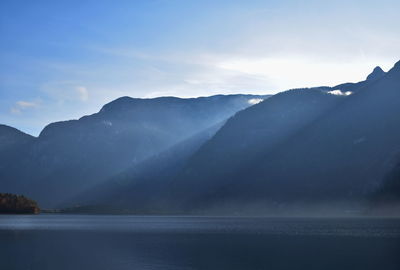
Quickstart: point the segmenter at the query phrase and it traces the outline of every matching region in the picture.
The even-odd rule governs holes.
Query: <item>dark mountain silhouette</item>
[[[376,201],[384,203],[389,202],[399,202],[400,200],[400,162],[398,162],[389,172],[385,177],[384,180],[383,184],[379,187],[373,195],[373,200]]]
[[[80,210],[80,206],[86,207],[88,205],[93,207],[90,211],[104,212],[103,207],[107,211],[111,209],[115,212],[120,212],[126,210],[130,212],[148,213],[155,212],[163,208],[154,204],[151,206],[144,204],[150,200],[155,201],[163,193],[162,187],[181,170],[191,156],[208,140],[212,137],[223,124],[223,122],[212,127],[200,132],[160,153],[155,155],[132,167],[112,177],[100,185],[91,188],[83,192],[74,198],[67,201],[66,206],[73,206],[75,211]],[[146,205],[143,207],[138,207],[138,205]]]
[[[4,125],[0,125],[0,172],[6,170],[11,167],[15,164],[16,160],[20,160],[24,155],[26,148],[30,146],[36,139],[32,136],[24,133],[14,128]],[[3,187],[10,184],[7,180],[13,181],[10,179],[1,178],[1,184]]]
[[[222,204],[237,205],[249,203],[261,203],[279,205],[290,203],[323,202],[351,202],[364,200],[366,196],[382,184],[382,180],[389,167],[388,164],[400,150],[399,138],[400,134],[400,78],[399,63],[384,76],[369,83],[361,83],[361,88],[352,95],[340,98],[326,97],[321,93],[313,91],[293,91],[277,95],[264,102],[239,113],[229,120],[221,130],[193,156],[182,172],[168,185],[171,199],[182,198],[177,204],[193,209]],[[291,98],[294,102],[284,103]],[[284,95],[291,97],[285,100]]]
[[[155,209],[160,212],[185,213],[195,213],[218,209],[223,212],[247,211],[255,207],[277,211],[294,206],[298,210],[304,205],[326,205],[325,211],[344,210],[359,206],[369,199],[371,195],[381,189],[394,192],[397,184],[384,184],[393,182],[384,179],[400,151],[398,139],[400,135],[400,62],[387,73],[383,74],[376,68],[366,81],[353,84],[343,84],[338,86],[291,90],[274,96],[233,116],[210,140],[205,143],[191,156],[184,161],[182,168],[167,177],[159,176],[149,179],[143,178],[146,183],[129,186],[97,204],[113,204],[113,198],[119,198],[117,204],[132,207],[138,212],[148,212]],[[353,92],[351,95],[335,95],[327,93],[336,89]],[[150,184],[158,178],[154,185]]]
[[[373,214],[385,215],[389,216],[394,215],[398,215],[400,212],[400,158],[393,162],[390,170],[384,177],[383,182],[369,197],[369,211]]]
[[[368,86],[374,82],[376,80],[382,77],[386,74],[379,66],[378,66],[374,68],[374,70],[367,76],[366,80],[355,83],[348,83],[340,84],[328,90],[328,91],[335,90],[340,90],[344,93],[349,92],[356,92],[363,89],[363,88]]]
[[[24,133],[14,128],[4,125],[0,125],[0,154],[12,148],[20,145],[26,143],[28,143],[34,140],[34,137],[30,135]]]
[[[113,181],[107,183],[108,188],[104,188],[103,200],[97,197],[93,204],[110,204],[116,207],[130,207],[141,213],[151,211],[180,211],[179,207],[173,205],[173,200],[166,197],[166,192],[172,190],[172,197],[183,200],[194,195],[191,191],[195,193],[207,190],[215,184],[214,180],[222,185],[222,180],[219,175],[213,176],[224,169],[231,172],[236,168],[243,167],[245,163],[257,157],[260,152],[273,147],[283,141],[300,127],[306,126],[321,113],[328,110],[344,97],[332,95],[317,89],[300,89],[286,92],[276,95],[261,103],[236,115],[227,122],[219,132],[198,151],[185,152],[179,147],[165,153],[161,159],[150,159],[146,170],[142,170],[139,174],[126,173],[115,177]],[[185,178],[184,174],[190,171],[190,181],[175,181],[176,175]],[[194,171],[190,164],[197,162],[204,164],[200,171]],[[206,151],[210,151],[207,160],[198,160]],[[159,163],[163,164],[163,170],[152,172],[152,168],[157,168]],[[179,166],[175,166],[175,158],[168,157],[178,156]],[[202,143],[197,143],[198,148],[206,141],[203,135]],[[248,127],[258,127],[250,133]],[[121,187],[117,182],[129,183]],[[313,106],[305,106],[310,101]],[[289,121],[291,116],[296,118]],[[165,205],[171,209],[164,209]],[[236,122],[240,125],[231,125]],[[110,188],[114,192],[109,192]]]
[[[377,66],[365,81],[334,86],[291,90],[277,94],[251,107],[249,100],[267,97],[239,95],[189,99],[172,98],[142,99],[121,98],[106,105],[97,113],[77,120],[55,123],[46,127],[38,138],[27,137],[24,143],[7,143],[3,145],[18,145],[18,157],[0,171],[1,184],[10,191],[34,195],[48,206],[59,204],[70,207],[69,211],[112,211],[147,214],[152,213],[196,213],[255,214],[304,213],[317,212],[322,214],[371,209],[379,212],[375,206],[400,203],[398,168],[400,152],[400,103],[400,61],[390,71],[384,72]]]
[[[39,137],[35,139],[24,149],[23,156],[16,160],[0,171],[1,182],[0,188],[5,191],[30,195],[36,198],[45,207],[53,206],[69,197],[118,173],[202,131],[228,118],[235,113],[251,105],[251,99],[265,98],[267,96],[237,95],[217,96],[187,99],[168,97],[149,99],[137,99],[126,97],[120,98],[104,106],[98,113],[75,120],[53,123],[44,128]]]
[[[380,79],[382,77],[386,74],[382,69],[382,68],[378,66],[376,67],[375,67],[372,73],[367,76],[367,79],[368,81]]]

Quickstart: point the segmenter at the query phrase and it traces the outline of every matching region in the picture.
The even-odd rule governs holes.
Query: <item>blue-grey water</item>
[[[43,214],[39,215],[0,215],[0,269],[59,269],[152,269],[303,269],[355,269],[400,270],[400,219],[356,218],[248,218],[226,217],[174,217],[98,215],[66,215]]]

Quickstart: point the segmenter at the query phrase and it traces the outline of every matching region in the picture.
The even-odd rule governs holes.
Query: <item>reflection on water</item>
[[[357,218],[351,219],[275,218],[155,217],[76,215],[37,215],[33,216],[0,216],[0,269],[194,269],[389,269],[400,269],[400,219],[371,219]]]

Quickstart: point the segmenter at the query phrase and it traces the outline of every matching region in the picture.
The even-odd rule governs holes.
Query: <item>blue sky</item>
[[[188,97],[235,93],[275,93],[289,88],[324,85],[332,85],[343,82],[362,80],[377,64],[387,71],[400,57],[400,21],[398,17],[399,1],[196,1],[151,0],[133,1],[36,1],[1,0],[0,8],[0,123],[10,125],[37,136],[42,128],[50,122],[77,118],[83,115],[97,112],[103,104],[121,96],[150,97],[170,95]]]

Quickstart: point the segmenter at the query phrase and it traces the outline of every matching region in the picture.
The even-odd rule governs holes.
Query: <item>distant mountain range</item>
[[[238,111],[250,106],[254,103],[268,97],[256,95],[220,95],[211,97],[184,99],[171,97],[166,97],[151,99],[139,99],[123,97],[105,105],[98,113],[75,120],[53,123],[44,128],[37,139],[9,127],[4,126],[0,127],[0,147],[1,151],[0,158],[7,161],[0,169],[0,190],[4,192],[22,193],[34,198],[44,207],[53,207],[82,191],[92,187],[130,167],[134,167],[145,159],[157,154],[199,133],[224,121]]]
[[[381,186],[385,176],[399,159],[400,147],[400,62],[385,75],[353,85],[349,89],[337,87],[342,92],[353,91],[351,95],[327,95],[317,89],[307,90],[295,90],[279,94],[232,117],[211,140],[206,143],[188,162],[186,166],[170,183],[172,198],[184,198],[184,203],[178,200],[177,205],[185,205],[189,210],[210,207],[228,205],[238,209],[247,205],[251,208],[255,205],[269,205],[278,208],[298,207],[300,205],[331,205],[334,209],[338,204],[353,205],[368,199],[368,196]]]
[[[109,211],[148,214],[152,213],[175,214],[234,214],[333,215],[351,213],[398,214],[400,203],[400,61],[387,73],[377,66],[364,82],[346,83],[335,86],[288,90],[270,97],[245,95],[217,96],[195,99],[162,98],[152,99],[140,99],[122,98],[105,105],[99,113],[76,120],[51,124],[36,138],[6,127],[0,128],[0,136],[11,138],[0,143],[0,149],[9,149],[1,152],[0,157],[9,165],[0,167],[0,189],[6,192],[23,192],[47,206],[64,206],[76,211]]]

